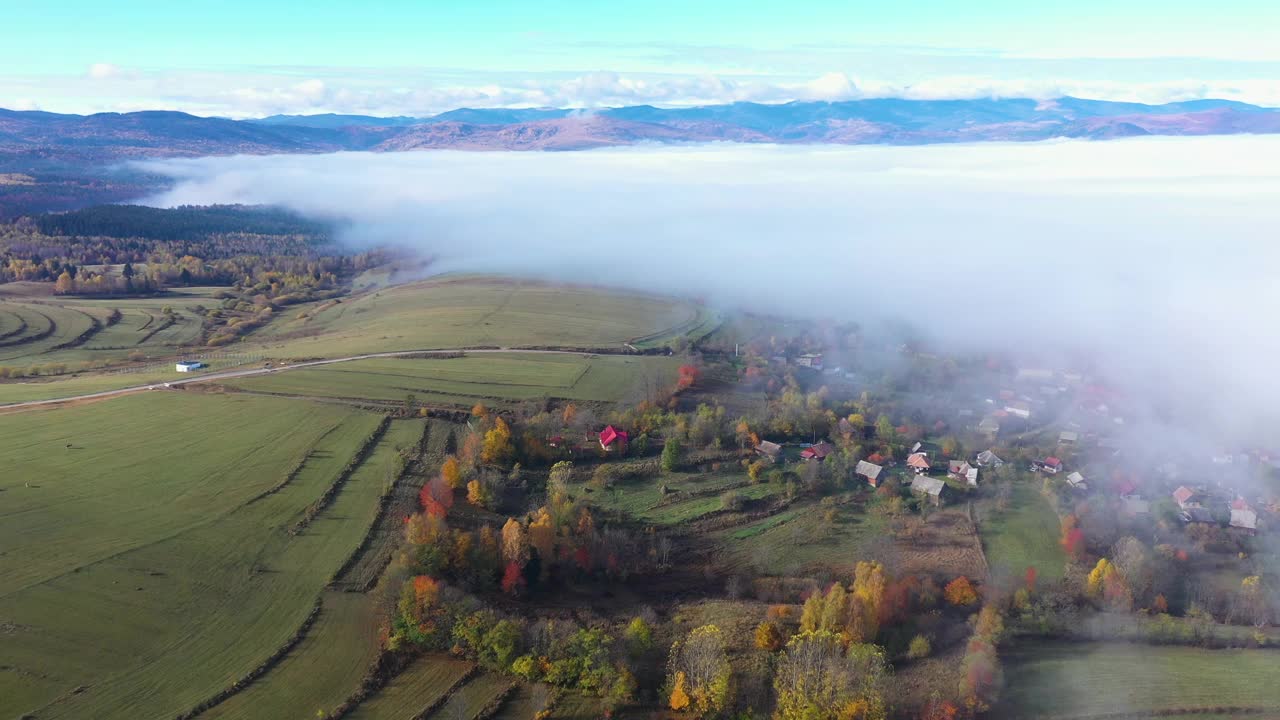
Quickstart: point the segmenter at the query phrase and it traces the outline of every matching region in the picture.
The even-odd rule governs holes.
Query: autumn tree
[[[883,567],[880,563],[872,561],[861,561],[856,564],[849,615],[848,632],[854,642],[874,642],[879,631],[879,621],[886,590],[886,578]]]
[[[483,444],[480,457],[482,462],[488,464],[505,465],[510,463],[514,458],[515,449],[512,443],[510,426],[501,418],[496,418],[493,428],[485,433]]]
[[[717,715],[728,708],[732,673],[722,633],[716,625],[706,625],[693,629],[685,639],[676,641],[672,646],[668,666],[670,682],[672,687],[671,698],[673,707],[682,678],[685,686],[684,692],[689,698],[686,708],[699,716]]]
[[[494,495],[487,482],[480,478],[475,478],[467,483],[467,496],[468,502],[475,506],[489,508],[493,503]]]
[[[780,720],[841,720],[845,718],[879,720],[887,716],[884,693],[889,671],[883,652],[878,646],[854,643],[847,647],[837,634],[821,631],[799,633],[789,641],[774,673],[774,687],[777,699],[776,717]]]
[[[529,559],[530,550],[524,527],[520,522],[513,518],[509,518],[501,530],[502,544],[502,556],[504,563],[513,564],[522,569]]]
[[[450,488],[457,489],[461,487],[462,483],[462,476],[460,464],[455,456],[449,454],[446,458],[441,467],[441,475]]]
[[[774,620],[765,620],[756,627],[754,634],[754,640],[756,648],[769,652],[775,652],[782,648],[786,639],[780,624]]]
[[[965,576],[959,576],[945,586],[944,595],[949,604],[959,607],[966,607],[975,604],[978,599],[977,593],[969,579]]]

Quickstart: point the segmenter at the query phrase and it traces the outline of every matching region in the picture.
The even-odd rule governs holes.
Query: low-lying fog
[[[177,179],[175,189],[151,200],[153,204],[272,203],[315,215],[350,220],[349,242],[410,244],[439,259],[435,269],[501,272],[664,290],[761,310],[863,320],[901,316],[941,342],[1037,352],[1084,351],[1161,402],[1172,401],[1244,441],[1267,442],[1280,408],[1280,386],[1271,369],[1280,353],[1277,229],[1280,225],[1280,135],[904,147],[752,146],[641,147],[568,153],[452,152],[208,158],[149,162],[146,167]]]

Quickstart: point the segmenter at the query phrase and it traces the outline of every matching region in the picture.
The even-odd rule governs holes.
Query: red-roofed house
[[[1180,508],[1184,509],[1201,507],[1200,497],[1197,492],[1185,486],[1181,486],[1172,493],[1173,498],[1178,504]]]
[[[822,461],[835,450],[834,446],[826,442],[821,442],[804,449],[800,454],[800,458],[807,460],[815,460]]]
[[[918,474],[927,473],[931,467],[926,453],[918,452],[908,456],[906,463],[910,468]]]
[[[1138,488],[1132,480],[1126,478],[1120,480],[1115,487],[1116,493],[1121,497],[1127,497],[1133,495]]]
[[[619,431],[609,424],[599,435],[599,441],[603,450],[607,451],[611,451],[615,449],[624,450],[629,439],[628,433],[624,431]]]
[[[1057,474],[1062,468],[1062,461],[1056,457],[1051,456],[1035,463],[1035,468],[1051,474]]]

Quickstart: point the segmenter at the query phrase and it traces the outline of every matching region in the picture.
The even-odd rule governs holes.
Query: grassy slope
[[[373,598],[366,594],[331,591],[325,593],[321,615],[307,635],[284,659],[280,664],[257,682],[199,717],[211,720],[271,718],[277,720],[312,720],[321,711],[328,711],[349,696],[378,653],[376,613]]]
[[[990,508],[984,514],[980,530],[985,553],[994,575],[1019,578],[1030,565],[1036,567],[1039,577],[1052,582],[1062,578],[1066,556],[1059,542],[1059,520],[1047,501],[1029,483],[1017,483],[1007,510],[1000,512]]]
[[[487,672],[482,672],[471,679],[449,698],[447,702],[428,716],[429,720],[452,720],[473,718],[512,684],[512,678]]]
[[[365,593],[325,592],[321,615],[304,640],[287,655],[281,663],[243,692],[236,694],[201,717],[212,718],[254,718],[258,717],[309,719],[315,717],[318,710],[327,710],[337,705],[353,692],[377,651],[375,599]],[[397,449],[415,444],[420,437],[426,420],[395,420],[368,459],[352,474],[342,492],[366,497],[381,489],[393,467]],[[350,518],[355,524],[367,527],[371,517]],[[321,515],[319,522],[332,522]]]
[[[609,402],[625,399],[647,376],[658,386],[668,386],[673,382],[678,361],[672,358],[605,356],[590,358],[579,355],[543,354],[475,354],[460,358],[432,359],[377,358],[235,380],[228,385],[252,391],[324,397],[347,397],[398,402],[411,392],[424,401],[470,404],[479,399],[521,400],[548,397],[587,401]]]
[[[427,655],[418,659],[408,668],[360,705],[347,717],[351,720],[407,720],[414,717],[437,700],[471,668],[471,663],[442,655]]]
[[[327,488],[377,422],[377,417],[340,408],[265,399],[158,396],[125,398],[95,405],[47,412],[60,423],[33,429],[27,440],[59,435],[56,424],[83,423],[81,443],[91,441],[108,463],[120,457],[120,466],[83,460],[38,490],[63,488],[55,507],[40,505],[26,508],[36,526],[50,525],[76,535],[82,542],[67,544],[55,535],[44,542],[84,552],[48,554],[29,579],[44,581],[0,598],[0,615],[20,629],[6,637],[7,672],[0,674],[0,713],[34,712],[42,718],[171,716],[215,693],[268,657],[291,636],[311,609],[322,586],[361,539],[374,512],[381,486],[351,482],[305,532],[295,537],[284,531]],[[246,505],[247,498],[278,483],[308,450],[313,450],[299,474],[279,491]],[[39,475],[46,476],[43,441],[26,448]],[[37,414],[0,417],[0,424],[48,421]],[[174,414],[169,404],[179,404],[186,410]],[[185,458],[182,470],[175,470],[177,457]],[[108,521],[128,517],[118,528]]]
[[[328,357],[389,350],[463,347],[468,346],[617,346],[630,339],[645,336],[687,323],[699,313],[696,307],[674,300],[580,287],[558,287],[534,282],[483,278],[448,278],[400,285],[351,299],[328,309],[307,320],[299,320],[297,312],[280,313],[279,319],[253,336],[272,354],[281,357]]]
[[[1135,710],[1157,710],[1192,707],[1257,706],[1280,708],[1280,685],[1270,681],[1275,674],[1277,656],[1272,651],[1220,650],[1116,644],[1044,644],[1003,654],[1006,682],[1002,707],[1006,717],[1076,716]]]
[[[843,569],[852,567],[858,560],[883,559],[889,551],[886,520],[880,515],[847,506],[837,507],[835,523],[828,525],[824,517],[825,511],[814,503],[782,513],[788,519],[780,521],[777,516],[763,519],[751,524],[714,532],[707,537],[724,547],[730,559],[736,563],[755,566],[765,573],[787,575],[800,573],[817,564]]]

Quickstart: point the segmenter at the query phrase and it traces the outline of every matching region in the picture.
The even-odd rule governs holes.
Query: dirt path
[[[372,353],[336,358],[308,361],[271,367],[224,371],[205,374],[190,378],[167,381],[65,397],[5,404],[0,404],[0,411],[10,411],[43,407],[88,400],[102,399],[151,390],[171,388],[194,384],[249,377],[360,360],[417,355],[444,355],[460,353],[471,354],[505,353],[538,354],[595,355],[602,353],[577,350],[498,348],[474,349],[457,348],[453,349],[409,350]]]

